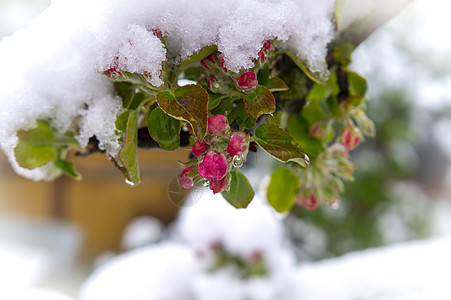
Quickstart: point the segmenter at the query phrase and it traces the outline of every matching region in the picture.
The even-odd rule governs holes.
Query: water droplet
[[[204,178],[203,185],[203,186],[208,187],[209,187],[209,180],[205,179]]]
[[[135,88],[135,93],[139,93],[140,90],[137,88]]]
[[[237,106],[236,102],[235,104],[234,102],[232,105],[233,108],[236,108]]]
[[[272,117],[274,117],[274,114],[272,113],[269,115]]]
[[[131,186],[137,186],[138,184],[128,180],[129,179],[125,179],[125,183]]]
[[[184,123],[181,128],[183,130],[181,131],[188,132],[188,128],[186,124]]]
[[[308,167],[310,163],[310,159],[308,155],[306,154],[305,153],[303,158],[306,165]]]
[[[244,155],[235,155],[233,158],[232,162],[234,167],[237,168],[241,168],[243,166],[245,157]]]
[[[340,206],[340,202],[341,203],[339,199],[337,197],[331,204],[330,202],[330,206],[333,210],[337,210]]]

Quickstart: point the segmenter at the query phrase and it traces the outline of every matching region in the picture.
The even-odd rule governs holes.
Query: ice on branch
[[[54,0],[49,8],[28,27],[0,41],[0,79],[2,86],[0,93],[0,146],[18,173],[35,180],[52,178],[52,169],[47,165],[31,170],[25,169],[18,165],[14,156],[14,149],[17,143],[17,131],[36,127],[36,120],[41,120],[49,124],[52,129],[60,134],[72,132],[82,147],[95,135],[100,142],[100,148],[106,150],[109,155],[117,157],[122,143],[114,133],[115,120],[122,109],[121,102],[113,88],[113,84],[106,74],[114,75],[116,71],[143,74],[152,86],[163,85],[162,62],[180,63],[194,53],[208,45],[216,45],[223,61],[223,67],[233,72],[251,68],[261,55],[260,51],[266,40],[277,40],[283,42],[281,47],[290,48],[314,72],[327,76],[325,61],[327,44],[333,37],[332,17],[334,0],[274,0],[270,1],[242,0],[219,1],[157,0],[148,1],[140,0],[123,1],[119,0]]]

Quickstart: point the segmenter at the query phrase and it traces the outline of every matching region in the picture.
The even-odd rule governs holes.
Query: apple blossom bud
[[[211,190],[212,190],[214,194],[223,192],[224,191],[228,189],[230,185],[230,180],[229,176],[225,176],[223,179],[219,180],[211,180],[209,186]]]
[[[196,165],[188,165],[190,166],[183,167],[180,176],[179,174],[181,181],[182,185],[184,188],[188,188],[192,187],[194,182],[193,179],[194,178],[188,177],[185,175],[190,172],[194,169]]]
[[[162,31],[158,28],[155,28],[151,29],[151,30],[154,35],[155,36],[160,39],[164,36],[163,35]]]
[[[228,124],[225,116],[223,115],[216,115],[216,116],[208,118],[208,130],[215,135],[220,135],[224,133],[225,131],[229,129],[229,125]]]
[[[261,49],[258,53],[261,64],[262,63],[265,61],[266,55],[271,49],[273,45],[271,41],[267,40],[263,45]]]
[[[212,89],[213,88],[218,88],[218,80],[216,76],[213,75],[208,78],[207,83],[208,88]]]
[[[341,142],[349,152],[353,150],[358,146],[360,142],[362,137],[360,131],[356,128],[352,126],[347,126],[349,127],[344,128],[341,134]]]
[[[322,139],[327,136],[328,130],[329,129],[327,123],[328,122],[320,121],[319,122],[313,123],[309,128],[309,134],[314,137],[318,139]]]
[[[228,71],[228,70],[225,66],[225,60],[222,54],[219,54],[218,56],[218,60],[222,69],[223,69],[223,71],[227,73]]]
[[[114,78],[118,78],[116,77],[122,76],[122,73],[120,72],[118,67],[116,66],[114,66],[109,69],[105,71],[104,71],[107,76],[114,79]]]
[[[247,72],[249,73],[244,73],[238,80],[238,82],[237,82],[240,87],[244,89],[254,88],[258,86],[258,83],[256,74],[253,72]]]
[[[206,59],[204,59],[200,61],[200,63],[205,70],[210,71],[211,69],[208,65],[206,61],[204,60]]]
[[[243,137],[239,134],[234,134],[230,140],[229,145],[228,143],[227,151],[230,155],[232,158],[236,155],[241,155],[245,153],[249,144],[248,138],[247,140],[246,137]]]
[[[297,201],[298,204],[303,206],[308,210],[314,210],[319,207],[320,203],[320,202],[316,195],[312,192],[309,192],[306,197],[302,196],[299,197]]]
[[[208,151],[203,160],[199,165],[198,171],[200,176],[206,179],[216,180],[220,180],[224,178],[228,171],[228,165],[225,156],[217,153],[213,151]]]
[[[203,141],[196,141],[192,147],[192,154],[196,157],[197,157],[207,151],[210,147],[205,140],[201,140]]]

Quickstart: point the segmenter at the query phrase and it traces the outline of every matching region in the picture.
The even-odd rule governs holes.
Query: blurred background
[[[347,184],[339,209],[332,209],[325,205],[313,212],[298,207],[284,219],[288,236],[300,261],[314,261],[354,251],[414,240],[451,235],[451,168],[451,41],[447,34],[451,21],[447,14],[451,5],[442,0],[415,1],[395,18],[378,30],[355,51],[353,68],[367,78],[369,85],[369,115],[376,123],[378,137],[367,140],[352,153],[352,160],[356,166],[355,182]],[[153,216],[161,225],[147,226],[159,230],[176,218],[179,206],[168,198],[168,184],[179,172],[177,161],[187,161],[188,151],[182,150],[171,153],[153,150],[139,152],[142,180],[141,186],[131,187],[125,184],[121,173],[102,155],[75,158],[78,169],[84,178],[80,183],[67,178],[61,178],[51,183],[41,182],[37,183],[18,177],[11,169],[4,155],[0,154],[0,284],[54,288],[75,296],[79,285],[99,261],[125,250],[122,238],[127,224],[139,216]],[[0,0],[0,39],[25,26],[50,4],[45,0]],[[251,181],[258,182],[260,178],[256,175]]]

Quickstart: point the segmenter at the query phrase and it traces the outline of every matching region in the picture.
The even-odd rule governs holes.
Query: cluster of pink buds
[[[181,182],[185,188],[189,188],[202,179],[207,184],[214,193],[219,193],[227,190],[230,185],[230,171],[233,167],[238,168],[242,166],[246,158],[249,146],[250,139],[249,135],[231,130],[226,118],[224,115],[218,115],[208,118],[208,132],[206,136],[203,140],[197,141],[193,144],[191,151],[196,158],[184,166],[180,175]]]
[[[303,180],[301,181],[300,190],[297,200],[297,204],[303,206],[310,211],[318,208],[323,201],[333,208],[337,208],[339,204],[339,200],[338,196],[344,189],[344,185],[343,181],[349,181],[353,179],[353,173],[354,169],[353,165],[349,160],[349,153],[345,146],[339,143],[335,143],[324,152],[316,158],[314,162],[307,169],[303,170]]]
[[[272,42],[268,40],[267,42],[266,40],[261,49],[258,53],[258,56],[261,63],[265,63],[264,62],[268,53],[274,48]]]

